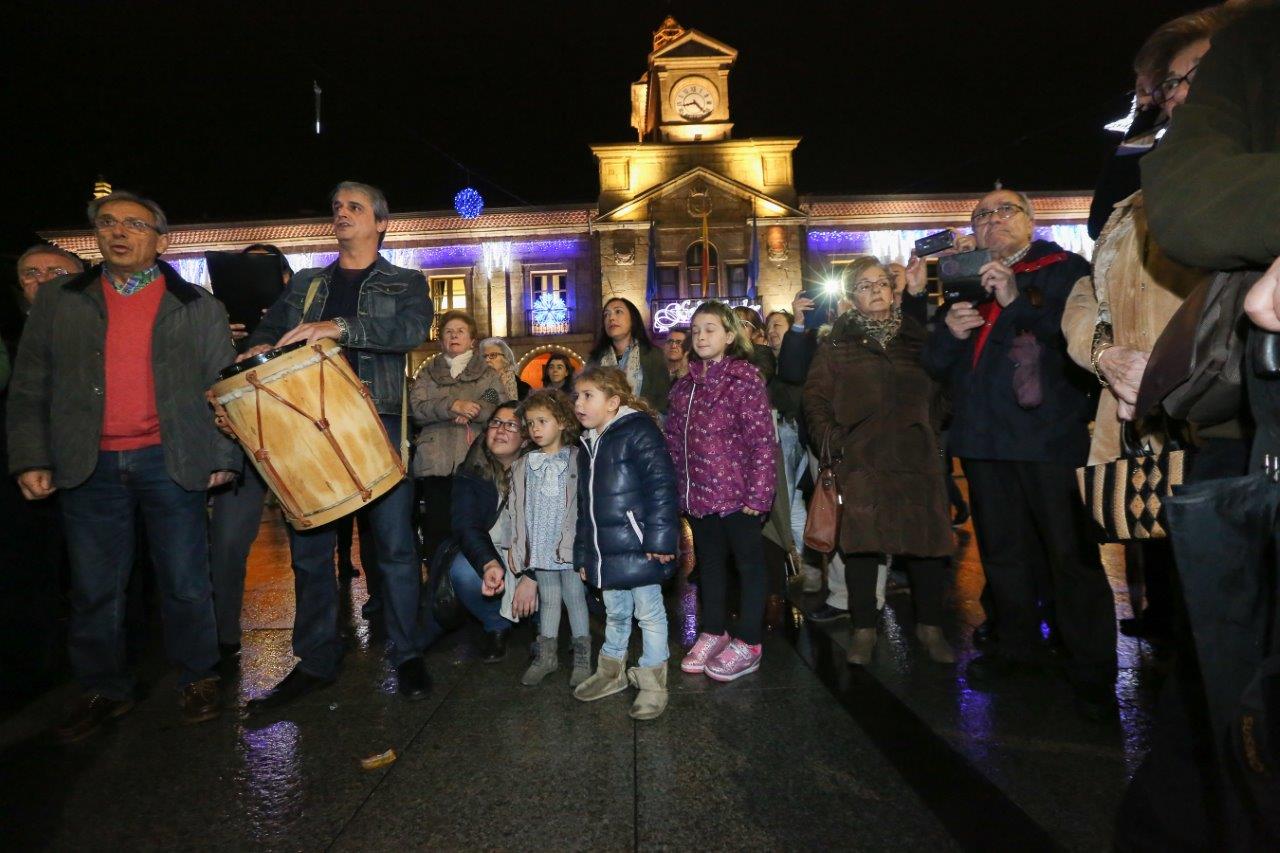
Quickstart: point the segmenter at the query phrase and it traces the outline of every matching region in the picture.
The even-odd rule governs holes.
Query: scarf
[[[125,281],[120,282],[104,268],[103,273],[104,278],[121,296],[129,296],[143,289],[162,274],[158,265],[154,265],[148,269],[134,274]]]
[[[622,368],[634,395],[640,396],[643,382],[643,372],[638,344],[634,339],[622,357]],[[600,360],[601,366],[619,367],[619,360],[612,345],[609,345]]]
[[[901,306],[894,305],[888,317],[881,319],[874,319],[864,314],[855,307],[851,309],[863,331],[866,335],[874,340],[883,348],[887,349],[888,345],[898,334],[902,320]]]
[[[451,377],[456,379],[465,369],[474,355],[474,350],[470,349],[455,356],[450,356],[444,353],[441,354],[449,367],[449,372]]]
[[[560,494],[559,480],[567,470],[569,462],[569,451],[568,447],[563,447],[552,455],[539,450],[527,454],[526,460],[529,470],[543,474],[539,479],[539,492],[545,496],[552,497]]]

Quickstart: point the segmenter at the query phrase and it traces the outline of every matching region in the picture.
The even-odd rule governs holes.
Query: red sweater
[[[105,394],[100,449],[104,451],[134,450],[159,444],[161,439],[152,368],[152,341],[154,324],[165,289],[164,277],[160,276],[143,289],[129,296],[122,296],[106,280],[101,283],[107,311],[107,327],[104,351],[105,371]]]

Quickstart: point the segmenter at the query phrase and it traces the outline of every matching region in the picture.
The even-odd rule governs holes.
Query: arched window
[[[689,298],[697,298],[716,295],[718,280],[718,255],[714,244],[708,244],[709,264],[709,286],[705,287],[702,280],[703,270],[703,245],[700,240],[691,244],[686,252],[686,259],[688,294]]]

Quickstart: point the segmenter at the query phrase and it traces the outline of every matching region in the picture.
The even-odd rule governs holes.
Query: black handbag
[[[467,611],[458,596],[451,579],[450,567],[459,550],[455,542],[451,538],[440,545],[432,562],[427,587],[422,598],[422,606],[431,608],[431,613],[435,621],[445,633],[450,632],[462,626],[466,618]]]
[[[1134,422],[1125,422],[1122,431],[1122,457],[1110,462],[1077,468],[1077,478],[1083,500],[1100,532],[1100,540],[1106,542],[1123,542],[1167,538],[1164,502],[1184,480],[1186,453],[1166,421],[1165,430],[1167,441],[1158,453],[1139,443]]]

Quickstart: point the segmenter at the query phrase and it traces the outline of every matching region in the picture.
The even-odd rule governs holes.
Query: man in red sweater
[[[161,591],[167,655],[181,666],[181,704],[184,723],[198,723],[218,716],[221,705],[215,672],[218,653],[209,571],[205,505],[207,489],[229,482],[239,449],[212,428],[204,391],[235,357],[222,304],[157,258],[168,246],[168,222],[156,203],[119,191],[91,203],[88,212],[104,262],[85,273],[65,276],[40,288],[24,333],[8,400],[9,466],[27,500],[39,500],[59,490],[71,562],[70,661],[84,692],[55,733],[66,742],[84,739],[133,708],[134,682],[126,668],[123,625],[124,591],[133,562],[135,517],[141,509]]]

